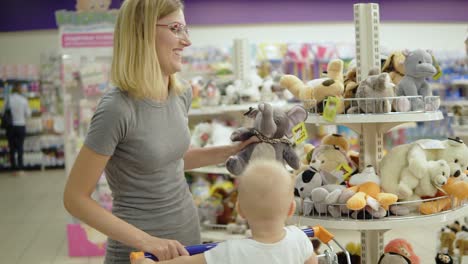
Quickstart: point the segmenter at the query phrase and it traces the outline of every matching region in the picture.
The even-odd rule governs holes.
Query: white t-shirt
[[[243,239],[229,240],[221,243],[214,248],[204,253],[207,264],[293,264],[302,264],[312,256],[313,252],[313,247],[311,242],[304,232],[300,229],[294,226],[285,227],[286,235],[281,241],[273,244],[267,244],[258,242],[252,239]]]
[[[13,119],[13,125],[16,126],[25,126],[26,122],[26,119],[30,117],[31,115],[31,111],[28,104],[28,100],[24,97],[18,94],[14,93],[9,96],[9,103]]]

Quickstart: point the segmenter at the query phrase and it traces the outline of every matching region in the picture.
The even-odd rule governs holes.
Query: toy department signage
[[[101,11],[75,12],[60,10],[55,13],[56,18],[56,22],[60,30],[60,46],[62,49],[91,48],[111,48],[113,45],[113,30],[117,15],[117,10]]]
[[[83,48],[104,47],[112,47],[113,43],[113,33],[109,32],[96,32],[94,33],[63,33],[61,36],[61,44],[62,48]]]

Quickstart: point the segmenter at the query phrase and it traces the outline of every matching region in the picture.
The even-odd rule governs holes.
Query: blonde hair
[[[250,162],[239,179],[239,208],[248,220],[286,220],[293,198],[294,186],[293,177],[285,168],[283,164],[273,160],[255,160]]]
[[[122,90],[137,98],[149,98],[161,101],[165,100],[168,95],[168,89],[164,85],[163,76],[156,51],[155,45],[157,37],[155,27],[157,20],[179,10],[183,10],[183,3],[179,0],[125,0],[120,9],[115,27],[114,38],[113,57],[111,71],[111,82]],[[177,80],[175,74],[169,75],[169,88],[176,94],[183,94],[184,88]]]

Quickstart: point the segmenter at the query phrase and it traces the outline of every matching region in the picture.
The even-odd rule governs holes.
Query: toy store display
[[[340,124],[346,126],[359,135],[359,169],[352,171],[352,165],[348,177],[333,178],[334,174],[321,167],[326,161],[314,161],[314,152],[322,148],[331,147],[323,144],[313,148],[310,155],[308,168],[297,172],[296,191],[296,200],[301,205],[300,214],[296,219],[303,224],[312,224],[319,220],[324,227],[360,231],[362,246],[362,263],[413,263],[410,256],[403,254],[398,255],[383,250],[383,235],[388,229],[447,221],[468,214],[468,180],[466,174],[468,167],[468,149],[465,143],[457,137],[441,140],[426,139],[412,142],[389,149],[384,153],[384,133],[396,126],[408,122],[433,121],[444,119],[442,114],[439,110],[440,98],[432,96],[431,87],[426,78],[439,78],[440,69],[432,54],[422,50],[401,53],[405,58],[395,53],[387,64],[394,63],[393,68],[386,65],[385,73],[380,73],[381,69],[379,38],[379,19],[378,4],[355,4],[354,9],[356,32],[356,68],[352,67],[347,71],[346,85],[341,77],[343,88],[338,95],[324,99],[324,110],[310,113],[306,123],[318,125]],[[281,84],[295,91],[313,91],[295,76],[285,76]],[[336,144],[331,146],[336,150],[325,159],[328,160],[338,159],[344,154],[338,152],[342,148]],[[296,96],[306,104],[305,99],[312,99],[311,92],[308,94],[296,92]],[[345,114],[341,109],[342,104],[349,108]],[[399,73],[404,64],[404,77]],[[345,165],[340,168],[345,173]],[[347,99],[342,99],[345,92]]]

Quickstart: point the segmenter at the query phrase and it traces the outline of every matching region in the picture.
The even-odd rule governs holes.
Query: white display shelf
[[[321,125],[342,124],[350,124],[377,123],[395,123],[418,122],[431,121],[435,120],[439,120],[443,119],[443,115],[439,110],[434,112],[405,113],[399,113],[373,114],[347,114],[337,115],[334,122],[329,122],[323,119],[323,116],[315,114],[310,114],[305,122],[309,123]]]
[[[295,215],[292,219],[293,223],[302,225],[313,226],[319,224],[326,228],[333,229],[358,230],[387,230],[401,228],[411,228],[411,226],[430,225],[439,224],[443,225],[445,223],[450,222],[464,216],[468,216],[468,204],[465,204],[464,206],[434,214],[429,215],[401,216],[392,216],[379,219],[360,220],[341,218],[301,216]]]
[[[226,166],[221,167],[217,166],[206,166],[208,167],[204,167],[188,170],[188,172],[200,173],[207,174],[230,174],[225,167]]]
[[[369,114],[347,114],[337,115],[334,122],[329,122],[323,119],[323,116],[315,114],[309,116],[305,123],[320,125],[336,125],[341,124],[353,129],[356,133],[360,134],[366,131],[373,131],[382,134],[399,125],[410,122],[421,122],[443,120],[443,115],[439,110],[434,112],[406,113]]]

